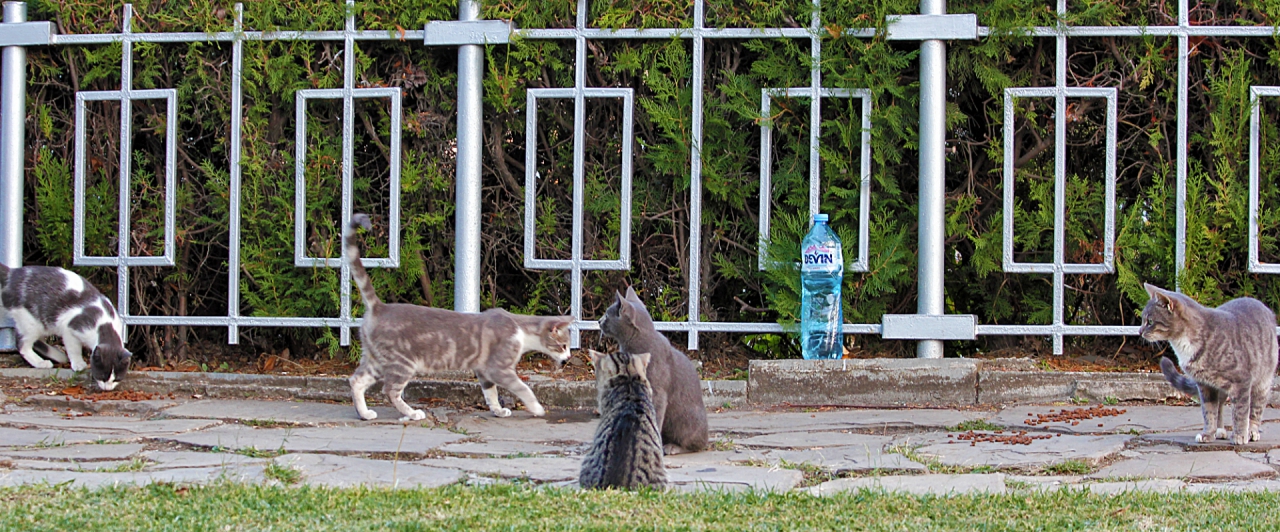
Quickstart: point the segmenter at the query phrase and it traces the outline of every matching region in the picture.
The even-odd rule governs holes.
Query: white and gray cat
[[[124,325],[112,302],[81,276],[65,269],[45,266],[28,266],[11,269],[0,263],[0,301],[8,315],[14,319],[19,336],[19,352],[28,363],[37,368],[52,368],[52,361],[69,362],[73,371],[90,370],[89,375],[100,390],[113,390],[125,376],[132,354],[122,345],[121,334]],[[66,353],[45,343],[43,337],[60,336]],[[87,365],[82,355],[84,346],[92,350]]]
[[[587,489],[619,488],[632,489],[643,487],[664,488],[667,482],[663,460],[663,446],[651,397],[652,391],[646,369],[651,361],[650,353],[630,354],[622,352],[607,355],[591,350],[589,356],[596,373],[601,418],[595,432],[591,446],[582,461],[579,482],[581,487]]]
[[[380,379],[389,400],[402,415],[401,421],[424,419],[425,413],[408,405],[402,398],[403,389],[418,373],[443,370],[471,369],[479,379],[485,400],[491,412],[498,417],[510,417],[511,411],[501,405],[496,386],[501,385],[520,399],[533,416],[544,416],[545,410],[514,369],[521,357],[527,351],[540,351],[561,364],[571,357],[568,346],[569,330],[573,318],[568,316],[542,317],[519,315],[497,308],[474,314],[407,304],[390,304],[382,302],[376,293],[362,264],[357,229],[372,228],[368,215],[355,214],[344,232],[345,253],[366,308],[360,330],[363,351],[360,364],[349,380],[357,413],[364,420],[376,419],[377,414],[366,406],[365,391]]]
[[[694,366],[685,354],[674,348],[668,339],[656,330],[651,317],[633,289],[628,287],[626,297],[615,292],[616,300],[599,320],[601,332],[618,342],[620,351],[631,353],[651,353],[651,361],[647,369],[647,376],[653,391],[652,399],[666,452],[672,454],[701,451],[708,446],[708,427],[705,406],[702,397],[700,379]]]
[[[1164,357],[1161,362],[1162,372],[1175,389],[1199,397],[1205,424],[1195,441],[1202,442],[1228,438],[1221,415],[1227,397],[1233,404],[1233,432],[1230,439],[1235,445],[1259,440],[1264,409],[1269,401],[1280,349],[1277,339],[1275,314],[1263,302],[1246,297],[1231,300],[1216,308],[1207,308],[1185,295],[1144,284],[1150,297],[1143,311],[1140,335],[1148,341],[1169,341],[1186,376],[1178,374],[1172,361]]]

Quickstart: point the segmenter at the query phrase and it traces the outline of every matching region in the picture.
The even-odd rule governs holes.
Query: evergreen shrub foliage
[[[1064,316],[1072,324],[1135,324],[1146,298],[1141,282],[1174,286],[1212,306],[1241,294],[1280,304],[1280,283],[1247,272],[1249,86],[1280,85],[1280,38],[1192,38],[1188,116],[1187,268],[1174,280],[1177,38],[1070,38],[1066,85],[1119,89],[1116,275],[1068,275]],[[1015,146],[1002,146],[1004,88],[1054,86],[1054,38],[1031,38],[1028,28],[1058,23],[1050,2],[1029,0],[960,0],[949,4],[950,13],[975,13],[992,34],[974,42],[948,42],[947,312],[977,314],[981,324],[1050,323],[1052,290],[1049,276],[1002,273],[1002,166],[1007,148],[1016,162],[1015,256],[1022,262],[1053,260],[1053,99],[1018,99]],[[702,160],[701,319],[793,323],[799,306],[797,272],[786,266],[807,226],[809,99],[775,98],[770,116],[760,116],[761,89],[809,86],[811,59],[806,39],[706,40]],[[257,316],[337,316],[338,270],[293,267],[293,227],[304,222],[309,256],[340,256],[341,101],[312,100],[307,109],[306,211],[299,221],[293,210],[296,90],[342,86],[343,48],[340,42],[273,41],[244,44],[240,313]],[[631,272],[586,272],[582,316],[594,319],[626,283],[636,285],[657,320],[683,320],[688,312],[693,73],[691,40],[590,40],[587,86],[633,88],[636,94]],[[916,300],[918,46],[884,39],[887,16],[917,12],[918,3],[905,0],[826,0],[821,5],[823,86],[870,90],[873,98],[870,272],[845,275],[845,319],[876,324],[884,313],[913,313]],[[135,44],[134,88],[177,88],[179,110],[177,267],[131,269],[131,314],[224,315],[227,307],[231,45],[227,43]],[[402,267],[371,272],[384,300],[452,307],[456,50],[395,40],[356,42],[356,85],[403,88]],[[571,289],[567,272],[525,270],[523,260],[526,88],[573,86],[574,42],[520,39],[485,49],[482,305],[540,314],[568,313]],[[121,45],[29,48],[26,262],[70,266],[74,96],[76,91],[119,89]],[[1101,263],[1106,105],[1102,99],[1068,100],[1066,261]],[[572,255],[573,101],[541,99],[538,105],[536,237],[538,257],[566,259]],[[618,257],[622,113],[621,100],[589,98],[585,126],[585,258]],[[821,208],[842,236],[850,263],[857,257],[861,106],[853,99],[827,98],[821,105]],[[134,106],[131,248],[134,256],[163,253],[164,127],[164,101],[137,101]],[[117,246],[119,105],[92,101],[88,115],[86,252],[113,255]],[[389,100],[356,100],[355,210],[383,215],[368,236],[367,257],[387,254]],[[231,31],[234,7],[226,1],[162,2],[135,1],[135,32]],[[246,30],[339,30],[347,10],[339,1],[266,0],[244,4]],[[708,0],[707,25],[717,27],[806,27],[814,8],[808,1]],[[591,1],[587,18],[593,28],[690,27],[693,9],[687,3],[639,0]],[[1261,246],[1263,261],[1278,262],[1280,148],[1276,101],[1263,101]],[[1073,0],[1064,22],[1077,25],[1176,25],[1176,2]],[[357,1],[357,28],[395,32],[458,16],[452,0]],[[55,21],[61,34],[119,32],[122,7],[116,3],[30,1],[30,19]],[[483,17],[513,19],[518,28],[574,27],[577,3],[569,0],[505,0],[484,3]],[[223,345],[224,329],[137,327],[130,347],[160,363],[192,344]],[[773,126],[771,255],[785,266],[757,272],[760,125]],[[255,348],[339,354],[334,330],[244,329],[241,335]],[[1191,12],[1196,25],[1276,25],[1280,0],[1202,5]],[[754,357],[794,356],[794,343],[774,335],[703,335],[704,356],[747,346]],[[115,295],[115,272],[106,268],[77,268],[108,294]],[[950,347],[963,352],[1016,345],[1018,338],[987,338]],[[859,337],[849,343],[906,354],[912,346]],[[845,37],[845,28],[878,28],[875,39]],[[1044,350],[1044,339],[1032,339],[1022,349]]]

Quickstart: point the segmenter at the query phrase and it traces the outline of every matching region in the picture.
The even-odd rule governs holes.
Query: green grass
[[[293,467],[272,462],[265,466],[263,473],[267,478],[273,479],[283,484],[290,485],[299,483],[302,479],[301,471]]]
[[[1000,426],[983,419],[976,419],[967,421],[954,426],[945,428],[948,432],[982,431],[993,431],[1004,430],[1005,427]]]
[[[1092,472],[1094,468],[1086,462],[1077,459],[1074,459],[1047,466],[1042,470],[1046,473],[1056,475],[1084,475]]]
[[[57,486],[0,488],[0,530],[501,530],[962,530],[1272,530],[1280,528],[1280,493],[1132,494],[1103,496],[1071,491],[942,497],[896,495],[864,490],[820,498],[801,494],[628,492],[571,490],[508,484],[480,487],[455,486],[418,490],[350,489],[223,484],[204,487],[158,485],[91,490]]]

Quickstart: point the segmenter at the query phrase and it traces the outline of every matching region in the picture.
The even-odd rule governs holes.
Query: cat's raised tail
[[[1170,358],[1162,357],[1160,364],[1162,372],[1169,383],[1177,390],[1194,397],[1199,398],[1199,385],[1191,378],[1181,374],[1176,369],[1175,364]]]
[[[344,230],[343,241],[353,280],[355,280],[359,288],[362,299],[367,309],[382,304],[372,285],[366,270],[362,263],[362,259],[357,231],[362,228],[367,230],[373,227],[369,218],[366,214],[353,214],[350,223]]]

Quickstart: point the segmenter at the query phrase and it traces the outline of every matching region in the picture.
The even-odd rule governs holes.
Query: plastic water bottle
[[[842,329],[843,321],[841,290],[843,274],[843,257],[840,239],[829,226],[827,214],[815,214],[811,229],[801,243],[802,256],[801,279],[802,283],[801,306],[801,340],[803,359],[840,359],[843,355]]]

